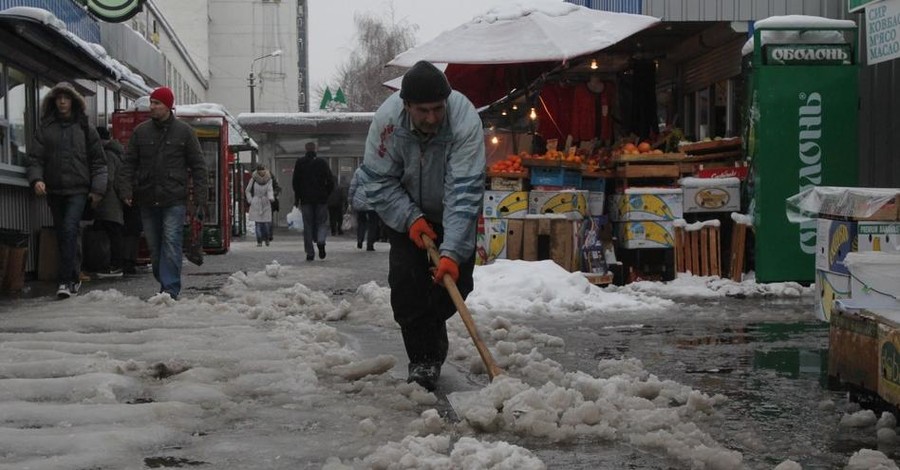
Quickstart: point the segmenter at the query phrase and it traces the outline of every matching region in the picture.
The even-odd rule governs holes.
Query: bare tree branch
[[[391,4],[389,19],[382,19],[370,13],[353,15],[356,28],[356,46],[347,59],[338,69],[337,84],[328,84],[333,93],[340,87],[347,98],[347,111],[375,111],[392,92],[383,83],[402,74],[406,69],[385,65],[397,55],[415,46],[415,36],[418,26],[401,21],[397,22],[394,17],[394,8]],[[325,86],[320,85],[315,92],[320,98],[324,94]]]

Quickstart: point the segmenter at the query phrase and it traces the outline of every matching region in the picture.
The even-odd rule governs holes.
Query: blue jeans
[[[255,228],[257,244],[258,243],[268,242],[271,238],[272,222],[255,222]]]
[[[304,249],[308,257],[315,255],[314,244],[324,245],[326,242],[326,238],[330,230],[328,210],[326,204],[301,204],[300,208],[301,210],[304,227]]]
[[[80,274],[80,267],[77,261],[80,226],[81,219],[87,202],[87,194],[79,194],[75,195],[49,195],[48,200],[54,223],[59,254],[58,284],[66,284],[78,282]]]
[[[142,222],[145,237],[151,253],[151,261],[154,278],[160,283],[160,292],[169,293],[173,298],[177,298],[181,289],[182,254],[183,236],[186,212],[186,206],[182,204],[168,207],[141,207]]]

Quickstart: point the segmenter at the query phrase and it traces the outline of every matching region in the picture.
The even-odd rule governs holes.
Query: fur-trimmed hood
[[[73,102],[72,107],[72,116],[77,117],[85,115],[87,109],[85,100],[81,94],[77,92],[73,85],[68,82],[59,82],[53,87],[47,95],[43,98],[41,106],[41,117],[44,119],[55,117],[57,112],[55,101],[56,97],[61,93],[66,93],[71,97]]]

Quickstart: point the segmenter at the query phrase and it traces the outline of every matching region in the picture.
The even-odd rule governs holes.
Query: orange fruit
[[[637,150],[641,153],[645,153],[651,151],[652,148],[649,142],[643,141],[645,142],[641,142],[637,147]]]

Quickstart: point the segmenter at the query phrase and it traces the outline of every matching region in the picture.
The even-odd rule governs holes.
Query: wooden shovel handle
[[[498,375],[502,374],[502,370],[497,366],[489,349],[485,346],[478,333],[477,328],[473,319],[456,284],[450,275],[446,274],[443,277],[442,282],[449,293],[468,332],[487,370],[490,379],[492,380]],[[431,262],[437,267],[439,265],[440,257],[437,248],[432,240],[428,236],[423,234],[422,238],[427,250]]]

